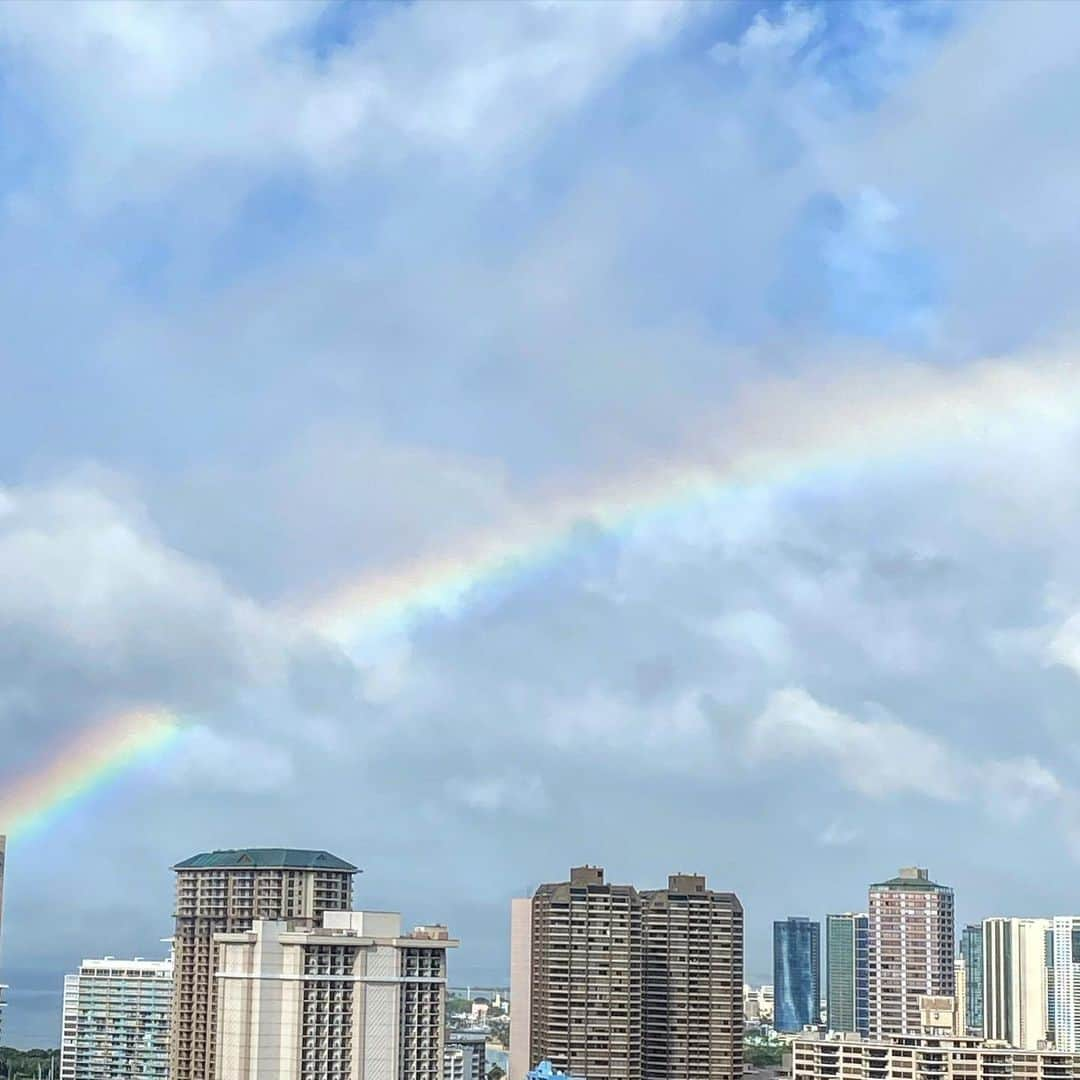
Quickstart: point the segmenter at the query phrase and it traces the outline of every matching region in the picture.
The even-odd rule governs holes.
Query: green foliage
[[[748,1064],[759,1066],[781,1065],[784,1050],[784,1044],[779,1042],[775,1043],[748,1042],[744,1043],[744,1061]]]
[[[59,1076],[59,1064],[60,1054],[59,1050],[34,1049],[26,1051],[22,1051],[7,1047],[0,1047],[0,1078],[7,1080],[36,1080],[39,1068],[42,1076],[47,1078],[51,1063],[54,1067],[55,1075]]]
[[[462,1013],[470,1012],[472,1007],[472,1000],[466,997],[452,997],[447,999],[447,1010],[450,1015]]]

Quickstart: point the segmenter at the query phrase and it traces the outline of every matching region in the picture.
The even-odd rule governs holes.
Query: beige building
[[[0,955],[2,955],[2,930],[3,908],[3,896],[6,850],[6,836],[0,833]],[[5,1007],[4,994],[7,987],[0,981],[0,1034],[2,1034],[3,1024],[3,1011]]]
[[[358,868],[324,851],[284,849],[238,849],[202,853],[177,864],[174,945],[174,973],[170,1051],[170,1080],[215,1080],[216,992],[215,934],[249,931],[257,920],[289,919],[297,928],[317,926],[326,911],[347,911],[351,907],[352,879]]]
[[[443,1080],[447,950],[457,945],[442,926],[419,927],[403,934],[400,914],[381,912],[326,912],[323,927],[315,928],[286,921],[257,920],[250,931],[215,935],[219,955],[216,1080]]]
[[[632,886],[607,884],[599,867],[573,868],[569,881],[540,886],[531,900],[514,900],[511,911],[511,1037],[510,1080],[521,1080],[544,1058],[562,1072],[595,1080],[723,1080],[742,1074],[742,1001],[743,912],[736,895],[708,890],[703,876],[673,874],[666,889],[640,892]]]
[[[1029,1051],[971,1038],[956,1036],[939,1037],[913,1036],[879,1040],[865,1039],[850,1033],[825,1035],[817,1032],[808,1032],[795,1037],[791,1045],[792,1057],[791,1080],[1003,1080],[1080,1080],[1080,1054],[1049,1050]]]
[[[1027,1049],[1036,1049],[1049,1039],[1050,1020],[1048,1003],[1047,940],[1052,924],[1048,918],[987,918],[983,923],[983,940],[984,1030],[986,1038]]]
[[[895,878],[872,885],[869,890],[868,941],[869,1029],[872,1037],[918,1035],[922,1029],[921,997],[955,997],[954,951],[955,950],[953,890],[930,880],[925,868],[902,868]]]

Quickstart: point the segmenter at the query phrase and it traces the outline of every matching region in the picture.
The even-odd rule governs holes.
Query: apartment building
[[[540,885],[531,900],[514,900],[511,911],[511,1080],[524,1080],[535,1064],[547,1060],[555,1070],[599,1080],[728,1080],[742,1072],[742,986],[743,912],[735,894],[711,891],[700,875],[671,875],[666,889],[639,892],[634,886],[608,884],[600,867],[572,868],[569,881]]]
[[[910,1036],[881,1039],[866,1039],[856,1034],[826,1034],[811,1032],[795,1037],[791,1044],[792,1058],[791,1080],[1004,1080],[1080,1080],[1080,1054],[1053,1050],[1027,1051],[969,1037]]]
[[[64,976],[60,1080],[165,1080],[168,1074],[173,965],[171,960],[155,961],[141,959],[123,960],[109,957],[83,960],[77,973]]]
[[[2,957],[3,938],[2,934],[3,918],[3,897],[6,850],[6,836],[0,833],[0,957]],[[6,1004],[4,997],[7,986],[0,982],[0,1035],[2,1035],[4,1012]]]
[[[447,950],[458,945],[443,926],[422,926],[404,934],[398,913],[327,911],[319,928],[308,927],[307,921],[256,920],[251,930],[214,935],[219,957],[216,1041],[216,1080],[443,1080]]]
[[[443,1080],[486,1080],[486,1048],[487,1030],[458,1029],[448,1032],[444,1054]]]
[[[1051,1026],[1055,1046],[1064,1050],[1080,1052],[1080,916],[1057,916],[1052,919],[1050,945],[1048,952],[1048,981],[1051,991]]]
[[[869,1031],[874,1038],[919,1034],[922,1024],[920,997],[955,996],[954,949],[954,899],[952,889],[931,881],[925,868],[910,867],[901,869],[896,877],[871,885],[869,893],[867,955],[868,966]]]
[[[170,1080],[216,1080],[215,1061],[216,1016],[215,935],[249,931],[257,920],[290,920],[298,927],[318,927],[324,912],[350,910],[355,866],[325,851],[253,848],[215,851],[196,855],[175,865],[176,889],[173,996],[170,1047]]]
[[[644,958],[644,1080],[712,1080],[743,1075],[743,908],[735,893],[709,890],[703,875],[670,875],[667,889],[642,891]]]
[[[1026,1049],[1037,1049],[1050,1038],[1049,995],[1046,941],[1051,928],[1051,920],[1040,918],[995,918],[985,919],[982,927],[983,999],[984,1034],[986,1038]]]

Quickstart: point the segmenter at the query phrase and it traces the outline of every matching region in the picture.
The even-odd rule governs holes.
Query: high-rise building
[[[667,889],[640,892],[632,886],[607,884],[599,867],[573,868],[569,881],[540,886],[531,900],[514,900],[511,911],[511,1080],[525,1080],[533,1066],[546,1059],[555,1070],[599,1080],[727,1080],[742,1073],[742,974],[743,912],[737,896],[708,889],[703,876],[671,875]]]
[[[1038,918],[996,918],[984,919],[982,937],[983,955],[984,1021],[986,1038],[1024,1049],[1036,1049],[1047,1042],[1049,1025],[1046,953],[1046,935],[1050,928],[1050,920]]]
[[[807,1025],[820,1023],[821,982],[820,977],[820,924],[805,917],[791,917],[785,920],[773,922],[774,991],[774,1028],[782,1032],[799,1032]]]
[[[864,913],[829,914],[826,918],[826,1015],[828,1028],[835,1032],[853,1031],[865,1035],[869,1033],[868,954],[868,916]]]
[[[667,889],[642,891],[644,959],[644,1080],[712,1080],[742,1076],[744,1031],[742,1001],[743,955],[743,909],[735,893],[708,890],[704,875],[670,875]]]
[[[215,973],[217,968],[214,935],[249,931],[256,920],[290,919],[297,927],[316,927],[326,911],[347,911],[351,906],[353,865],[325,851],[278,849],[226,849],[197,855],[177,864],[174,944],[174,975],[170,1054],[170,1080],[215,1080],[216,994]]]
[[[395,913],[326,911],[321,927],[300,926],[293,920],[256,920],[250,930],[215,934],[219,957],[216,1042],[216,1080],[443,1080],[447,949],[456,945],[443,926],[424,926],[403,934],[401,916]]]
[[[173,961],[123,960],[107,957],[82,961],[78,973],[64,976],[60,1080],[149,1080],[168,1077]]]
[[[444,1057],[443,1080],[486,1080],[486,1041],[488,1034],[487,1029],[458,1029],[448,1032]]]
[[[522,1080],[523,1074],[512,1071],[523,1059],[528,1067],[547,1059],[555,1069],[586,1076],[591,1080],[641,1080],[643,1056],[643,957],[641,896],[633,886],[605,883],[601,867],[573,867],[569,881],[540,885],[529,904],[528,953],[525,961],[521,939],[511,941],[511,954],[517,961],[511,972],[511,1051],[519,1050],[511,1060],[511,1080]],[[521,934],[524,908],[518,905],[512,931]],[[528,990],[521,980],[528,971]]]
[[[1052,992],[1052,1016],[1051,1025],[1055,1046],[1060,1049],[1080,1053],[1080,916],[1056,916],[1052,921],[1050,958],[1052,963],[1052,975],[1049,988]]]
[[[966,1034],[976,1036],[984,1034],[983,991],[984,980],[983,975],[984,968],[983,953],[983,924],[969,924],[963,928],[960,944],[960,952],[964,962],[966,983],[965,1006]]]
[[[1080,1080],[1080,1054],[1051,1049],[1029,1051],[985,1042],[971,1037],[917,1035],[874,1040],[847,1033],[828,1035],[818,1032],[807,1032],[792,1040],[792,1080],[886,1080],[915,1077],[921,1080],[997,1080],[1014,1077],[1029,1080]]]
[[[930,880],[925,868],[902,868],[896,877],[870,886],[869,893],[868,959],[869,985],[869,1029],[873,1037],[914,1035],[922,1029],[920,997],[952,997],[955,993],[954,968],[954,897],[951,889]]]
[[[955,997],[954,1006],[955,1010],[953,1034],[964,1037],[967,1033],[967,983],[966,964],[962,955],[958,955],[955,960]]]

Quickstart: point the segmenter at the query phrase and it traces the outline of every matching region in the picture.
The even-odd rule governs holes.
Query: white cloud
[[[294,765],[289,750],[261,738],[223,733],[201,725],[186,726],[175,749],[159,768],[165,779],[186,794],[231,794],[248,795],[271,794],[286,795],[294,777]]]

